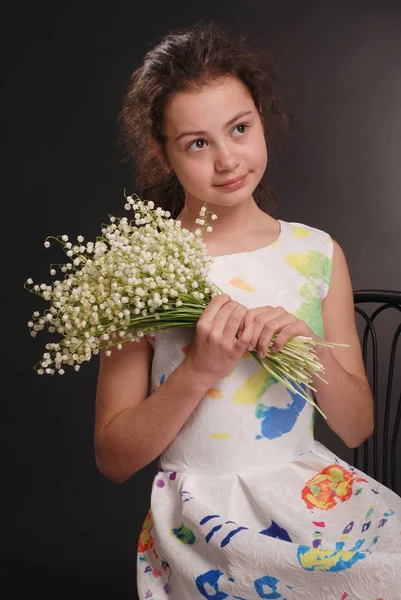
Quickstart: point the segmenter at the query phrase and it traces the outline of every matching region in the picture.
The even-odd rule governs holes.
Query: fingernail
[[[247,350],[250,351],[252,351],[254,347],[253,346],[252,344],[248,344]]]

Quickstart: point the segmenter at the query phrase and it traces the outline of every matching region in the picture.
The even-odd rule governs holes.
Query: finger
[[[261,334],[268,321],[269,323],[269,317],[268,313],[264,312],[264,313],[249,315],[249,319],[252,323],[253,327],[252,338],[248,348],[250,351],[256,348]]]
[[[279,306],[264,306],[248,309],[249,314],[254,318],[261,316],[262,314],[265,318],[267,314],[270,318],[278,318],[288,313],[283,307]]]
[[[250,318],[254,322],[253,330],[253,334],[251,342],[249,345],[248,350],[253,350],[257,345],[261,334],[266,324],[271,321],[275,320],[288,314],[288,313],[284,308],[279,306],[275,307],[266,306],[249,310],[249,317],[247,314],[247,318]]]
[[[226,324],[224,328],[223,334],[228,339],[232,341],[237,340],[240,336],[239,329],[245,315],[246,315],[247,309],[244,305],[238,304],[235,309],[227,320]]]
[[[276,333],[280,332],[286,327],[292,324],[297,320],[295,316],[289,313],[281,317],[268,322],[264,327],[257,342],[258,355],[261,357],[265,357],[268,353],[272,339]]]
[[[277,336],[274,343],[274,351],[277,352],[282,349],[285,343],[289,341],[292,338],[300,335],[310,337],[316,339],[317,337],[310,329],[307,324],[303,320],[297,319],[296,321],[282,328],[282,329]]]
[[[233,299],[227,294],[220,294],[212,298],[210,302],[202,312],[200,317],[198,321],[202,324],[208,324],[212,323],[222,307]]]
[[[212,322],[210,328],[210,334],[221,336],[226,335],[226,331],[227,323],[232,319],[233,315],[237,309],[241,306],[238,302],[231,300],[231,301],[223,305],[218,312]],[[231,335],[231,330],[230,332],[231,338],[234,338],[239,326],[239,322],[235,322],[235,326],[231,326],[233,330],[235,329]]]
[[[249,314],[249,310],[250,309],[246,310],[245,314],[242,320],[238,329],[237,336],[238,338],[242,334],[245,328],[247,322],[247,318]]]
[[[244,322],[245,323],[244,328],[241,334],[238,334],[237,344],[238,348],[244,350],[248,347],[253,334],[253,321],[249,319],[245,319]]]

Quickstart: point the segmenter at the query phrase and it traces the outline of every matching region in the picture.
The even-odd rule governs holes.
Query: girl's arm
[[[153,351],[148,341],[144,337],[138,342],[126,342],[121,350],[114,350],[109,358],[101,353],[96,402],[95,437],[95,452],[97,466],[101,473],[114,482],[121,483],[158,457],[175,437],[210,386],[188,369],[185,360],[154,393],[147,397],[149,376]]]
[[[339,244],[333,240],[334,245],[331,281],[329,291],[322,304],[322,313],[326,340],[340,341],[350,346],[330,348],[317,345],[317,353],[326,370],[323,376],[329,385],[313,377],[313,385],[317,391],[315,397],[320,407],[327,417],[327,423],[348,447],[356,447],[363,443],[372,434],[374,426],[373,398],[363,361],[361,346],[356,327],[352,284],[345,256]]]
[[[155,392],[147,397],[149,376],[152,358],[152,348],[144,337],[138,342],[125,342],[121,350],[114,350],[109,358],[101,354],[96,400],[95,443],[96,460],[99,470],[112,481],[122,482],[158,457],[174,439],[210,387],[230,372],[241,358],[252,337],[253,327],[250,322],[242,332],[241,336],[237,337],[239,328],[247,309],[224,293],[214,297],[202,313],[196,325],[195,337],[183,361]]]

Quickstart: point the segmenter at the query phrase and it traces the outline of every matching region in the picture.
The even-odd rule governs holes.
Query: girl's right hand
[[[237,334],[247,311],[246,307],[231,299],[228,294],[222,294],[214,297],[202,313],[197,323],[194,342],[190,346],[185,361],[194,371],[198,377],[204,378],[212,385],[230,373],[245,351],[252,338],[253,332],[253,326],[251,322],[247,324],[241,334]]]

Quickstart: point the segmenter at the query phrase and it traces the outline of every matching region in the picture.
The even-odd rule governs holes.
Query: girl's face
[[[263,176],[267,163],[267,152],[262,121],[254,102],[246,86],[236,78],[228,77],[211,83],[198,91],[177,92],[172,96],[165,109],[164,132],[166,139],[166,151],[169,163],[184,188],[187,202],[198,203],[206,202],[222,206],[231,206],[250,201],[253,192]]]

